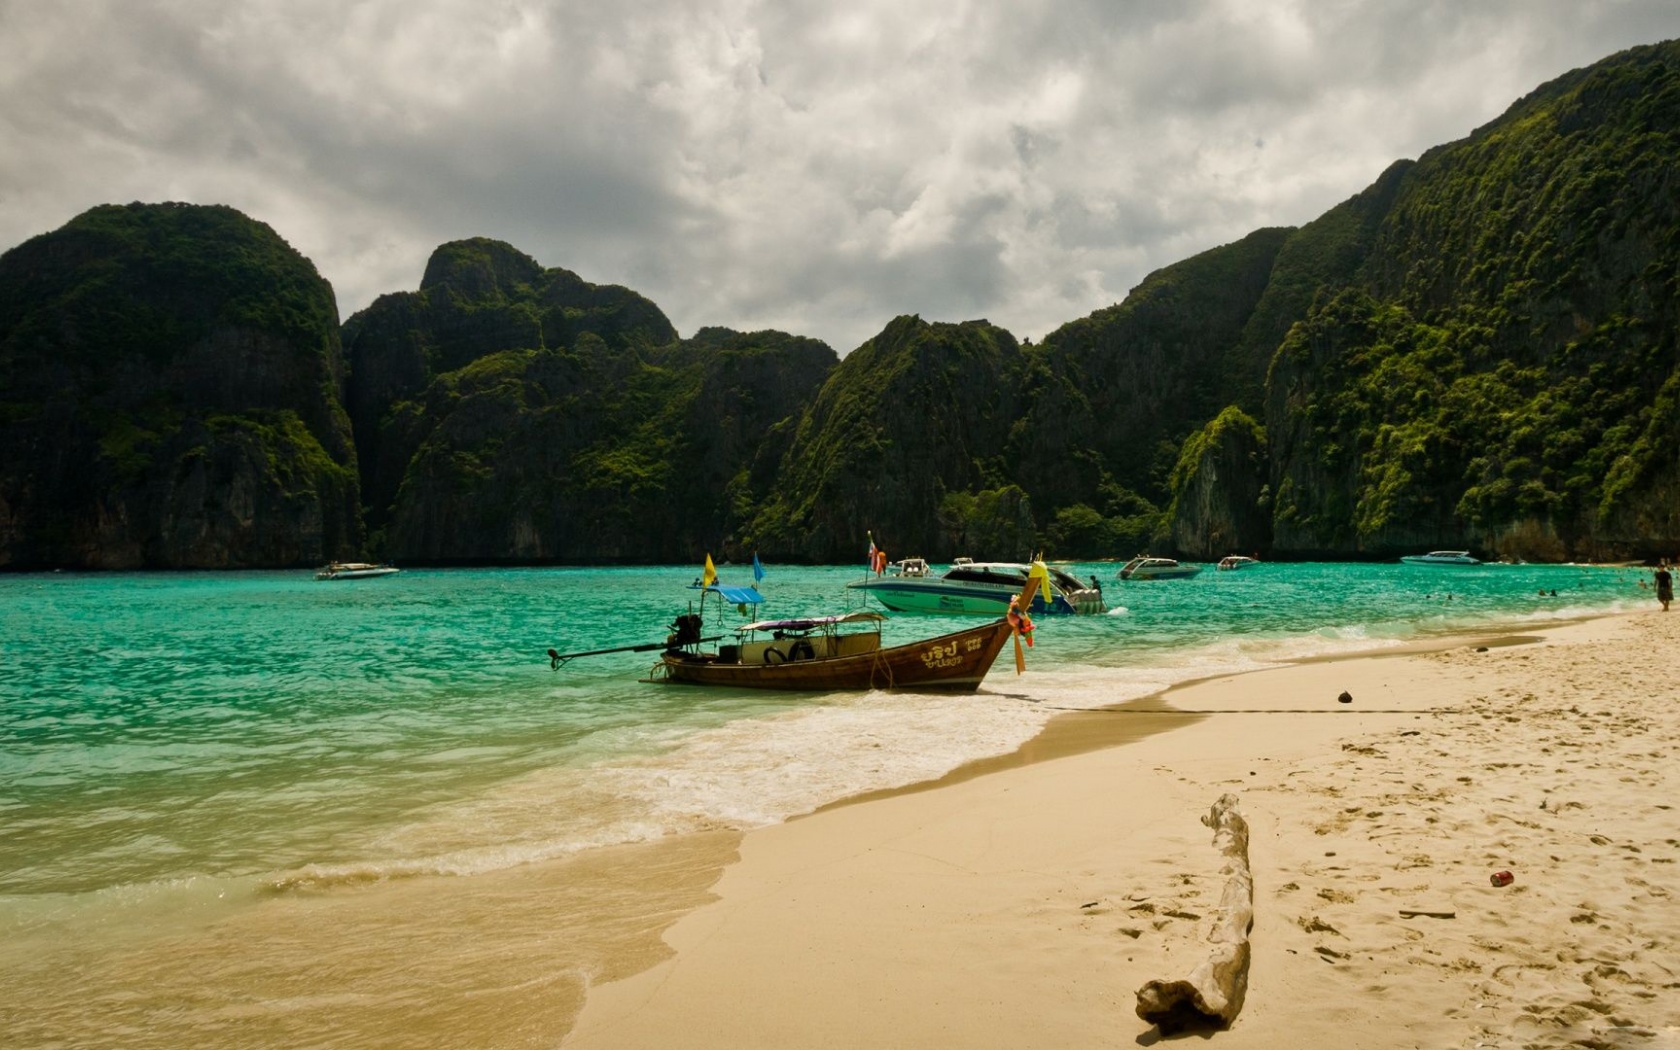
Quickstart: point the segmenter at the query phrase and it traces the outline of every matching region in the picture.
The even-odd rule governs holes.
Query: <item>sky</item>
[[[1268,226],[1304,224],[1366,187],[1391,163],[1464,136],[1543,82],[1631,46],[1680,37],[1678,0],[1062,0],[1056,3],[953,0],[613,0],[0,0],[0,251],[56,228],[96,204],[174,201],[229,205],[273,227],[332,283],[344,319],[383,293],[416,290],[431,251],[450,240],[486,235],[597,284],[624,284],[657,303],[685,337],[704,326],[780,330],[822,339],[843,356],[904,313],[939,322],[984,318],[1030,340],[1119,301],[1151,271]]]

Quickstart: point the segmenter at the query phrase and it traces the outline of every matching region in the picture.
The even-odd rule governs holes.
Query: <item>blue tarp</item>
[[[738,605],[755,605],[764,602],[764,598],[753,586],[742,586],[715,584],[705,589],[711,592],[719,594],[727,603]]]

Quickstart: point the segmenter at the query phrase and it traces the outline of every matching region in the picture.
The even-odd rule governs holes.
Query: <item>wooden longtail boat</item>
[[[965,630],[882,649],[879,612],[860,612],[841,615],[755,622],[737,629],[738,643],[707,651],[680,638],[685,626],[679,616],[677,644],[665,650],[645,681],[785,690],[840,690],[891,689],[975,691],[1014,630],[1006,618]],[[864,630],[841,631],[845,625],[867,625]]]
[[[736,628],[736,642],[704,648],[726,636],[702,637],[702,615],[692,612],[676,617],[666,641],[564,654],[548,649],[551,665],[556,671],[572,659],[609,653],[663,651],[644,682],[766,689],[828,691],[880,689],[974,692],[1007,642],[1014,637],[1017,674],[1023,669],[1022,639],[1031,645],[1032,622],[1017,609],[1030,603],[1038,581],[1033,578],[1004,618],[956,632],[885,648],[881,644],[882,613],[864,611],[828,616],[759,621]]]

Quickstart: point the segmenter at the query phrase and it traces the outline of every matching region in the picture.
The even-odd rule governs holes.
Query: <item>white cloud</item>
[[[593,281],[623,283],[653,298],[685,333],[709,323],[817,335],[845,353],[903,311],[951,321],[983,316],[1030,338],[1117,301],[1150,270],[1269,225],[1298,225],[1365,187],[1392,161],[1464,135],[1546,80],[1625,47],[1680,35],[1680,10],[1665,0],[1465,0],[1449,2],[1199,0],[1171,5],[1092,0],[1046,4],[861,0],[847,5],[749,0],[638,0],[611,6],[572,0],[59,0],[0,0],[0,248],[49,230],[96,203],[170,199],[230,204],[276,228],[333,282],[345,314],[385,292],[415,288],[431,249],[449,238],[490,235]]]

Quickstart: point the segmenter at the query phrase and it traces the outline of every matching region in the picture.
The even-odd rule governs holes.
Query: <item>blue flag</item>
[[[755,552],[753,558],[753,574],[755,582],[764,580],[765,575],[765,571],[757,553]]]

